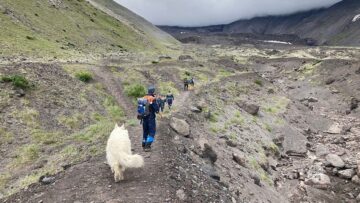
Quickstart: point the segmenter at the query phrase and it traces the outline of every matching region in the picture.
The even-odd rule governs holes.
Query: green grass
[[[86,83],[90,82],[93,78],[92,74],[90,72],[86,71],[80,71],[75,74],[76,78],[77,78],[81,81]]]
[[[79,129],[81,127],[81,123],[82,123],[84,119],[82,114],[78,113],[75,114],[70,116],[61,116],[57,119],[60,124],[65,126],[69,129],[71,130],[75,129]]]
[[[257,79],[253,82],[256,84],[257,84],[257,85],[262,87],[263,86],[263,82],[261,80]]]
[[[114,123],[110,121],[102,121],[95,124],[91,125],[85,129],[79,132],[72,135],[71,135],[75,140],[87,143],[97,143],[97,142],[105,140],[108,137],[114,126]]]
[[[125,87],[125,92],[127,96],[135,98],[143,97],[147,93],[146,89],[143,85],[139,84],[138,84],[134,83],[136,84],[131,84]]]
[[[139,125],[140,121],[139,123],[139,120],[134,119],[130,119],[126,121],[126,125],[129,126],[133,127]]]
[[[125,118],[125,114],[122,108],[120,107],[119,106],[116,101],[112,96],[107,96],[104,101],[103,104],[106,110],[109,117],[113,122],[119,122],[117,123],[123,122],[124,118]]]
[[[7,173],[5,174],[0,174],[0,192],[1,192],[10,180],[11,179],[11,175]]]
[[[37,159],[39,158],[40,151],[40,147],[38,145],[34,144],[27,144],[29,145],[22,146],[17,152],[17,156],[15,162],[15,166],[21,166],[30,162],[32,162]]]
[[[62,1],[61,6],[57,8],[52,7],[47,0],[30,1],[16,0],[2,0],[2,7],[12,10],[12,15],[0,14],[0,26],[2,29],[0,33],[0,42],[3,46],[1,52],[5,55],[30,55],[46,57],[51,57],[55,56],[62,57],[70,57],[79,55],[79,51],[83,53],[100,53],[117,52],[127,50],[145,50],[151,46],[155,46],[155,42],[145,39],[132,28],[125,24],[93,7],[92,5],[85,1]]]
[[[13,141],[14,139],[14,134],[10,132],[6,131],[6,129],[2,128],[0,128],[0,145],[3,144],[5,144]]]
[[[0,81],[5,82],[11,82],[14,87],[24,89],[29,89],[31,86],[30,82],[23,76],[21,75],[13,75],[11,76],[2,76],[0,80]]]
[[[265,122],[264,127],[267,131],[271,133],[272,131],[272,130],[271,126],[267,123],[266,124]]]
[[[170,81],[168,82],[159,82],[157,85],[159,90],[158,92],[163,95],[165,95],[169,92],[170,92],[175,95],[178,95],[179,93],[178,89],[176,88],[174,83]]]
[[[16,111],[12,113],[14,117],[18,118],[20,121],[29,127],[33,128],[37,128],[40,124],[39,123],[39,113],[37,110],[30,108],[26,108],[22,110],[16,110]]]
[[[36,129],[31,132],[32,139],[37,143],[48,145],[57,143],[58,141],[64,137],[64,135],[60,132],[46,132],[42,130]]]

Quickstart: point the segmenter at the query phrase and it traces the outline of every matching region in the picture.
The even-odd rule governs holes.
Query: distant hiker
[[[171,92],[170,90],[166,96],[166,101],[168,105],[169,109],[171,109],[174,99],[174,97],[172,93]]]
[[[186,77],[184,80],[184,91],[188,91],[189,87],[189,81]]]
[[[193,89],[195,84],[194,83],[194,78],[192,77],[189,81],[190,86],[191,84],[192,89]]]
[[[154,141],[156,132],[156,114],[159,113],[159,107],[156,101],[155,94],[155,87],[151,86],[148,89],[148,94],[142,98],[138,99],[138,119],[140,119],[143,126],[143,135],[142,146],[145,151],[149,151],[151,149],[151,145]]]
[[[165,107],[166,99],[162,94],[159,98],[159,107],[161,112],[163,112]]]

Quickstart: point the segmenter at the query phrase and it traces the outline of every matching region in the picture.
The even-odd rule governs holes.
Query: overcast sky
[[[267,15],[277,15],[286,14],[317,8],[329,6],[342,0],[114,0],[145,18],[154,24],[159,25],[199,26],[220,24],[229,23],[237,20]]]

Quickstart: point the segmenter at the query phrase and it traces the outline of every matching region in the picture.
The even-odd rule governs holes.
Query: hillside
[[[26,57],[32,56],[38,58],[60,58],[73,59],[85,55],[96,56],[100,54],[104,54],[124,52],[149,51],[155,51],[159,52],[165,49],[165,44],[176,43],[176,41],[167,36],[136,15],[132,14],[127,10],[109,1],[101,1],[107,4],[112,3],[112,7],[119,18],[115,18],[100,10],[88,2],[83,0],[74,1],[56,0],[23,1],[19,0],[0,0],[0,25],[2,28],[0,32],[0,55],[2,58],[17,57],[21,56]]]
[[[345,0],[328,8],[298,13],[290,15],[280,16],[274,16],[258,17],[247,20],[241,20],[225,25],[216,25],[207,27],[193,28],[162,27],[162,28],[180,39],[185,38],[178,33],[185,32],[219,35],[233,35],[237,33],[248,34],[254,34],[249,38],[259,38],[255,35],[263,35],[263,38],[273,38],[275,37],[270,35],[292,35],[299,38],[306,39],[304,44],[331,45],[360,46],[360,21],[356,20],[356,16],[360,14],[360,1],[354,0]],[[282,41],[287,40],[285,37]]]

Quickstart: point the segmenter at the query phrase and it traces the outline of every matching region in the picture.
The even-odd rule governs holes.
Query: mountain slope
[[[255,39],[255,42],[262,38],[268,40],[274,40],[287,41],[286,35],[295,40],[290,40],[291,42],[298,41],[302,41],[310,45],[316,44],[321,45],[335,45],[360,46],[360,20],[355,18],[360,14],[360,1],[356,0],[344,0],[328,8],[320,9],[303,12],[290,15],[258,17],[246,20],[241,20],[225,25],[216,25],[204,27],[176,27],[162,26],[161,28],[182,41],[203,41],[208,36],[224,38],[234,44],[234,41],[238,41],[242,39]],[[202,35],[201,39],[197,39],[198,35]],[[305,40],[297,39],[300,37]]]
[[[139,34],[144,35],[151,42],[155,44],[165,45],[165,46],[177,44],[178,42],[171,36],[165,32],[164,32],[143,18],[137,15],[126,8],[118,4],[112,0],[87,0],[91,3],[96,7],[108,14],[114,17],[134,30]]]
[[[317,40],[318,44],[345,45],[360,45],[360,21],[354,22],[352,21],[356,15],[360,14],[360,1],[354,0],[345,0],[327,9],[316,10],[285,16],[277,16],[261,17],[248,20],[243,20],[232,23],[224,27],[225,32],[247,33],[266,34],[295,34],[303,38],[311,38]]]
[[[16,56],[29,55],[39,57],[64,57],[75,56],[81,54],[99,54],[115,52],[150,50],[159,50],[164,48],[162,43],[158,42],[159,38],[150,38],[144,33],[148,32],[139,28],[143,33],[129,25],[138,18],[134,14],[130,20],[126,18],[131,15],[129,11],[126,11],[127,15],[121,21],[101,11],[86,1],[82,0],[73,1],[57,0],[43,0],[33,1],[11,0],[0,0],[0,25],[2,28],[0,32],[0,56]],[[141,19],[135,25],[141,24],[146,22]],[[151,27],[148,23],[145,27]]]

